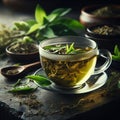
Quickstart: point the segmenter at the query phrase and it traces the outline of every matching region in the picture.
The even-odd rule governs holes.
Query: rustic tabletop
[[[119,71],[110,68],[106,73],[107,73],[108,77],[107,79],[112,80],[112,83],[108,88],[107,83],[98,89],[86,93],[72,94],[67,94],[59,93],[52,91],[39,88],[36,91],[32,93],[22,94],[13,94],[8,92],[12,87],[15,82],[16,81],[10,81],[5,78],[1,75],[0,76],[0,101],[8,105],[10,109],[13,108],[17,112],[18,112],[17,117],[24,120],[39,120],[37,119],[46,120],[57,120],[82,119],[89,119],[87,118],[95,119],[98,114],[100,118],[103,114],[102,118],[103,120],[105,116],[107,116],[108,111],[107,113],[108,108],[110,113],[116,111],[110,111],[110,108],[112,108],[116,106],[119,101],[119,89],[116,89],[116,84],[120,77]],[[8,66],[6,65],[11,64],[9,59],[5,60],[1,60],[0,62],[2,68],[2,66]],[[3,119],[8,120],[5,112],[2,116]],[[33,71],[33,72],[29,74],[32,74],[36,71]],[[27,79],[23,79],[24,81]],[[113,107],[113,103],[115,104]],[[12,113],[13,115],[14,117],[14,113]],[[88,84],[91,85],[91,84],[92,83]],[[94,115],[95,112],[96,115]],[[93,77],[92,80],[94,79]],[[103,109],[102,111],[100,110]],[[8,112],[10,115],[9,111]]]

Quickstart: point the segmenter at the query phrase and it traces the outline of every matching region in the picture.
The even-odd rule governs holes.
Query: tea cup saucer
[[[82,88],[80,85],[80,87],[68,89],[69,88],[60,88],[60,87],[55,85],[55,84],[51,82],[51,84],[46,86],[42,86],[39,84],[35,82],[35,84],[36,84],[41,88],[49,91],[56,92],[62,94],[81,94],[90,92],[95,90],[101,87],[106,83],[107,79],[108,78],[106,73],[104,72],[103,72],[98,75],[93,75],[89,78],[87,82],[82,85]],[[35,71],[34,75],[42,75],[46,76],[46,75],[43,69],[42,68],[38,69],[37,71]],[[94,80],[94,84],[93,82]]]

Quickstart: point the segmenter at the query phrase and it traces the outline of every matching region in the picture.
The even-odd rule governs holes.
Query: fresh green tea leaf
[[[112,55],[112,59],[118,61],[120,61],[120,56]]]
[[[15,28],[21,31],[26,31],[27,32],[30,28],[29,24],[27,22],[23,21],[16,21],[18,22],[14,22],[14,27],[17,27]]]
[[[51,51],[51,53],[57,53],[63,49],[66,49],[66,46],[62,46],[56,45],[58,46],[47,46],[43,48],[46,50]]]
[[[44,21],[44,17],[46,17],[46,13],[44,9],[38,4],[36,7],[35,14],[35,18],[37,22],[38,22],[40,26],[43,25]]]
[[[50,27],[47,27],[44,31],[44,35],[42,35],[46,38],[50,38],[57,37],[54,32]]]
[[[57,17],[60,17],[65,15],[72,10],[69,8],[59,8],[57,9],[56,9],[50,13],[47,17],[47,18],[50,22],[54,21]]]
[[[43,48],[46,50],[52,50],[52,51],[64,49],[67,47],[64,46],[47,46]]]
[[[115,45],[114,49],[114,53],[112,55],[112,59],[116,61],[120,61],[120,51],[118,47],[118,45]]]
[[[19,87],[15,87],[8,91],[8,92],[15,93],[27,93],[35,90],[37,88],[35,88],[28,86],[17,86]]]
[[[114,54],[117,55],[120,53],[120,51],[117,44],[116,46],[115,44],[114,50]]]
[[[44,77],[46,76],[38,75],[30,75],[26,76],[26,77],[34,81],[38,84],[42,86],[46,86],[51,84],[51,83],[48,78]]]
[[[120,81],[118,81],[118,87],[120,90]]]
[[[47,18],[48,17],[44,18],[44,25],[48,26],[50,23],[49,19]]]
[[[26,20],[26,21],[30,27],[34,25],[35,24],[37,24],[36,20],[32,19],[28,20]]]
[[[71,29],[77,30],[84,29],[86,28],[77,20],[69,18],[62,18],[58,20],[60,21],[59,22],[64,24],[66,26],[70,28]]]
[[[69,54],[73,51],[75,51],[74,47],[74,43],[73,43],[69,46],[70,45],[66,45],[66,54]]]
[[[55,24],[51,26],[51,27],[56,35],[59,36],[73,35],[78,35],[78,33],[77,33],[73,30],[71,29],[67,26],[62,23],[57,23],[59,24]]]
[[[74,54],[83,53],[87,51],[83,49],[75,49],[74,44],[73,42],[70,46],[68,45],[66,45],[66,54]]]
[[[38,23],[36,24],[34,24],[27,33],[28,34],[30,34],[36,31],[36,29],[37,31],[39,27],[40,27]]]
[[[63,16],[70,12],[72,9],[70,8],[59,8],[55,10],[51,13],[53,14],[56,13],[60,16]]]

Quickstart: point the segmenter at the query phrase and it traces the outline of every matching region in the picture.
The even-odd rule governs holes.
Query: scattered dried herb
[[[41,107],[42,105],[43,107],[43,104],[35,98],[36,99],[32,98],[29,98],[29,97],[22,102],[22,103],[29,106],[30,108],[37,109]]]

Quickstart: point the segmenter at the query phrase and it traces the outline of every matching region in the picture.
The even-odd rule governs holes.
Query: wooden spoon
[[[40,68],[41,66],[40,62],[34,62],[36,63],[26,64],[28,65],[17,66],[13,66],[5,67],[1,69],[1,74],[5,77],[9,79],[17,79],[22,77],[28,73],[29,72],[36,69]]]

